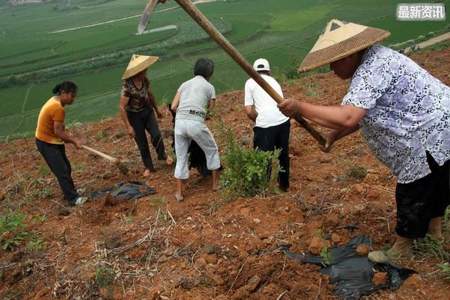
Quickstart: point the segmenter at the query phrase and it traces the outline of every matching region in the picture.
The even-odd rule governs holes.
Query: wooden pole
[[[284,99],[261,77],[238,51],[215,27],[193,3],[189,0],[174,0],[210,35],[213,40],[221,46],[240,67],[264,89],[277,103],[281,103]],[[320,145],[325,146],[327,140],[316,130],[298,113],[294,118],[298,123],[318,141]]]

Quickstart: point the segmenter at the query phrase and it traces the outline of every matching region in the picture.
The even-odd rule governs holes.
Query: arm
[[[292,116],[299,112],[304,117],[324,127],[332,129],[344,129],[353,128],[358,125],[367,113],[366,109],[356,107],[352,105],[332,106],[317,105],[293,100],[286,100],[279,104],[280,109],[285,115]]]
[[[207,110],[207,111],[205,119],[208,120],[212,117],[214,116],[214,108],[216,104],[216,99],[215,98],[208,101]]]
[[[171,110],[175,112],[177,109],[179,105],[180,99],[180,94],[181,96],[180,92],[177,92],[177,93],[173,99],[171,106]]]
[[[121,118],[130,137],[134,137],[134,131],[130,123],[129,122],[126,110],[126,107],[129,101],[129,97],[123,96],[121,96],[119,105],[119,109]]]
[[[82,145],[80,141],[77,139],[68,135],[66,131],[65,130],[65,126],[64,122],[60,122],[56,121],[54,123],[54,131],[57,136],[66,143],[74,144],[78,149],[80,149]]]
[[[208,106],[207,109],[209,110],[213,110],[215,106],[216,99],[212,99],[208,102]]]
[[[357,125],[351,128],[347,128],[338,130],[334,130],[329,133],[326,139],[326,143],[323,149],[324,152],[328,152],[330,151],[333,144],[340,139],[357,131],[361,128]]]
[[[245,111],[247,115],[247,117],[251,120],[255,122],[258,114],[257,113],[253,105],[246,105],[245,107]]]

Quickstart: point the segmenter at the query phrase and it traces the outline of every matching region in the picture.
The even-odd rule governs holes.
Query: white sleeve
[[[255,89],[253,89],[251,80],[248,80],[245,85],[245,106],[250,106],[254,105],[253,90]]]

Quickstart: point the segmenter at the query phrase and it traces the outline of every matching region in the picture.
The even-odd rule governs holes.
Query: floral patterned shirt
[[[147,107],[149,107],[149,90],[150,86],[148,80],[144,80],[140,89],[135,85],[132,79],[128,79],[123,81],[121,92],[121,95],[129,98],[129,101],[125,109],[130,112],[139,112],[143,110]]]
[[[377,44],[368,49],[364,55],[361,64],[352,78],[348,93],[344,98],[342,104],[350,104],[356,107],[367,109],[367,113],[360,123],[363,135],[371,149],[379,159],[389,167],[397,178],[399,183],[410,183],[426,176],[431,173],[427,161],[426,152],[430,153],[437,163],[442,166],[450,157],[450,88],[430,74],[409,58],[393,50]]]

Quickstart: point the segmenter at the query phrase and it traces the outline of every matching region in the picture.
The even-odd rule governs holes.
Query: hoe
[[[192,18],[199,25],[203,28],[216,43],[220,45],[233,60],[270,95],[277,103],[281,103],[284,99],[261,77],[238,51],[215,27],[193,3],[189,0],[175,0]],[[142,34],[146,28],[152,13],[158,2],[164,3],[168,0],[150,0],[146,6],[138,27],[138,34]],[[322,147],[326,147],[326,139],[315,129],[298,113],[294,118],[313,138],[315,138]]]

